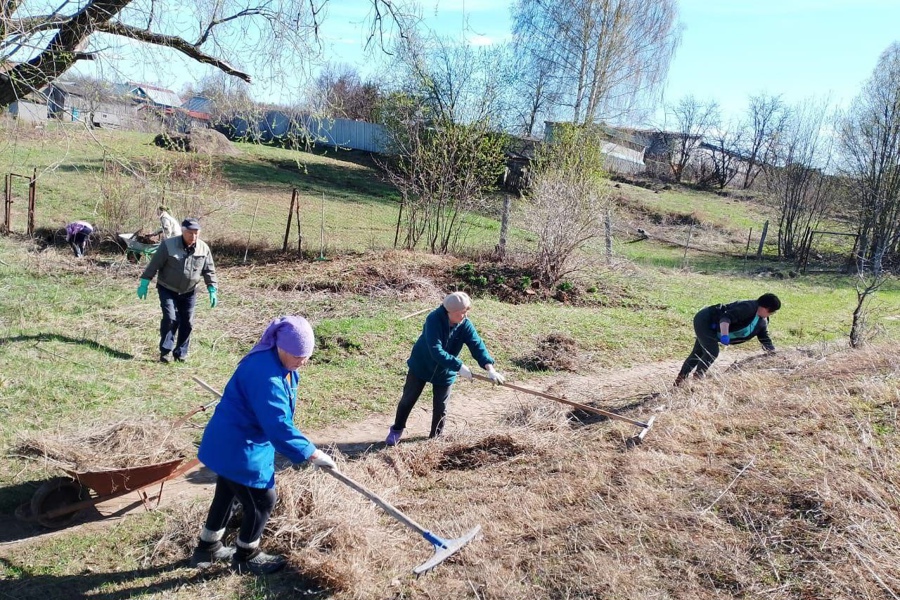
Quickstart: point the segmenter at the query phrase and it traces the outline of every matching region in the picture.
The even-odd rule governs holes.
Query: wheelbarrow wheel
[[[138,253],[128,250],[130,251],[126,251],[126,260],[131,263],[138,263],[140,259],[140,255]]]
[[[78,510],[51,517],[45,515],[50,512],[76,503],[83,499],[84,489],[75,479],[64,477],[58,477],[43,483],[34,494],[31,501],[31,517],[41,525],[48,528],[63,528],[72,522],[79,511]]]

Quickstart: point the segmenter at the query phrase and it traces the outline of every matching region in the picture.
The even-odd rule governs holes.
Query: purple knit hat
[[[246,356],[276,347],[293,356],[300,357],[308,357],[312,355],[315,345],[314,333],[312,327],[305,318],[298,316],[284,316],[275,319],[269,323],[260,340]]]

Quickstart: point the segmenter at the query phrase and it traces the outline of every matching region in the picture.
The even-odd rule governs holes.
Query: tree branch
[[[201,63],[208,64],[217,68],[228,74],[239,78],[250,84],[251,80],[250,75],[238,70],[225,61],[212,56],[202,51],[194,45],[189,43],[180,37],[160,34],[126,25],[118,22],[97,23],[96,30],[106,33],[126,37],[150,44],[169,47]]]
[[[195,47],[199,47],[207,40],[213,29],[217,26],[242,17],[248,16],[269,15],[271,16],[271,13],[261,8],[248,8],[232,15],[221,19],[212,19],[201,36],[199,38],[194,44]]]

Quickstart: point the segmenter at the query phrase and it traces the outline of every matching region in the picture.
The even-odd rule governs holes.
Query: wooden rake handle
[[[523,387],[508,383],[499,384],[499,385],[522,392],[547,399],[576,408],[583,411],[604,416],[608,418],[626,422],[645,429],[649,427],[650,424],[623,416],[618,414],[575,402],[566,399]],[[473,378],[487,382],[491,382],[491,378],[479,374],[473,373]]]

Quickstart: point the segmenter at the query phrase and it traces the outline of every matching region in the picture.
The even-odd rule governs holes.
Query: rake
[[[645,422],[629,418],[615,413],[572,401],[566,399],[509,383],[498,384],[500,385],[515,390],[547,399],[573,407],[583,411],[607,417],[608,418],[628,423],[641,428],[641,431],[630,439],[633,444],[640,444],[651,428],[655,420],[655,416],[651,416],[649,420]],[[490,378],[479,374],[473,373],[473,378],[487,382],[492,382]]]
[[[427,530],[382,498],[358,482],[334,468],[322,468],[323,471],[355,490],[383,509],[387,514],[420,535],[434,547],[434,554],[430,559],[413,569],[413,573],[418,576],[431,570],[460,550],[480,533],[481,526],[477,525],[461,537],[453,539],[443,538]],[[194,375],[193,380],[220,399],[222,394]]]

